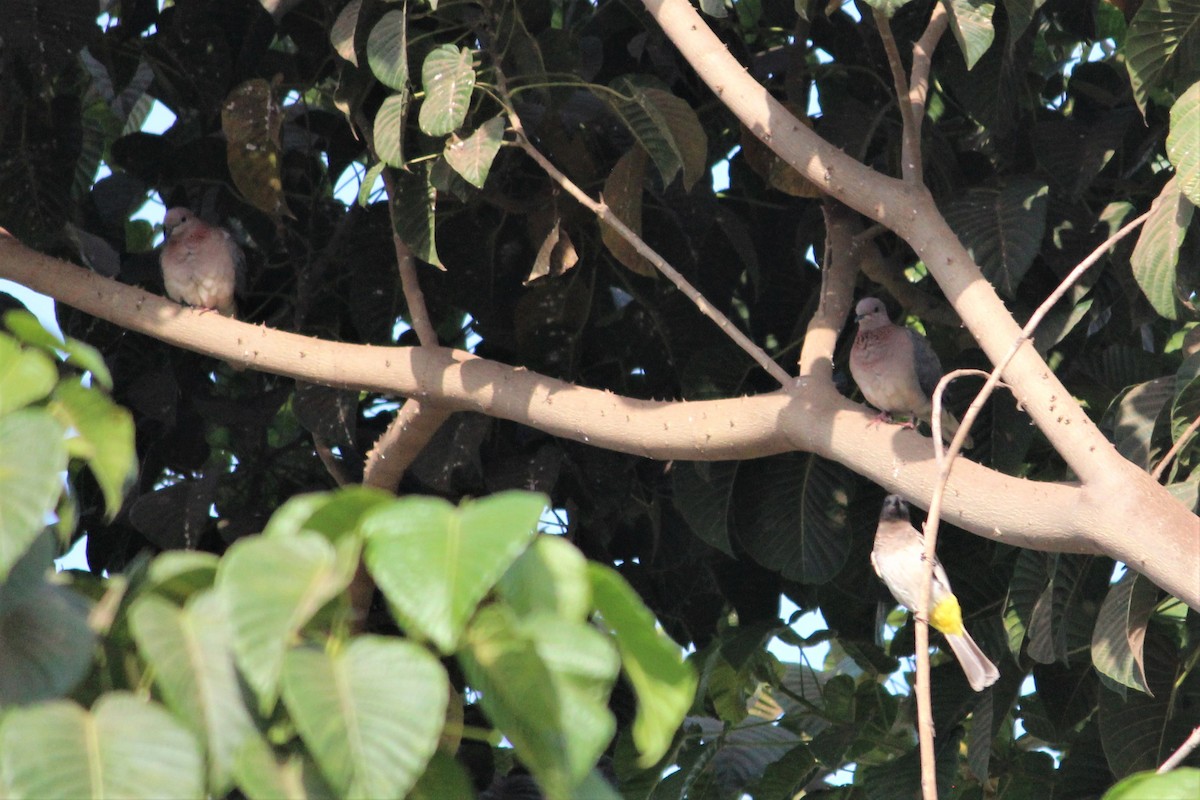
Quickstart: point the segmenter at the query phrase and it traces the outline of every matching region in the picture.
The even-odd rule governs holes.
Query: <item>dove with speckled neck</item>
[[[881,300],[867,296],[856,305],[855,313],[858,329],[850,354],[850,372],[868,402],[882,413],[872,422],[891,421],[892,413],[910,416],[909,427],[915,427],[916,418],[931,423],[932,413],[931,397],[943,373],[938,357],[924,337],[911,329],[892,323]],[[943,437],[949,442],[959,427],[958,421],[944,409],[941,416]],[[973,443],[968,435],[965,447],[972,447]]]

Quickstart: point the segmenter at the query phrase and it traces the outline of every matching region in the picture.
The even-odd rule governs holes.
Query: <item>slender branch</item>
[[[607,203],[595,201],[564,174],[537,149],[528,137],[518,114],[510,105],[508,112],[510,123],[516,135],[517,143],[549,176],[582,205],[591,211],[602,223],[610,226],[692,301],[701,313],[717,324],[720,329],[783,387],[792,386],[793,378],[725,315],[709,303],[705,297],[680,273],[614,214]]]
[[[955,370],[941,378],[933,394],[931,423],[938,473],[925,526],[925,564],[921,593],[923,609],[928,609],[932,600],[932,586],[942,502],[951,471],[972,426],[985,403],[1001,380],[1002,372],[1024,344],[1029,343],[1036,328],[1053,307],[1080,278],[1114,245],[1142,224],[1150,216],[1148,211],[1124,226],[1085,257],[1042,303],[1028,321],[1006,355],[989,374],[978,370]],[[932,710],[929,696],[928,621],[917,616],[916,632],[918,712],[922,771],[922,790],[926,800],[936,800],[936,768],[931,731]],[[973,400],[952,440],[948,452],[943,447],[941,418],[944,389],[955,379],[967,375],[981,375],[986,377],[985,384]]]
[[[1200,746],[1200,725],[1194,729],[1190,735],[1172,755],[1168,757],[1156,771],[1159,775],[1168,772],[1176,767],[1189,756],[1191,752]]]
[[[908,97],[914,119],[920,122],[924,116],[929,86],[929,77],[932,61],[933,51],[948,27],[949,17],[944,2],[937,2],[934,7],[930,20],[924,33],[914,45]],[[920,153],[918,128],[918,154]]]
[[[1172,460],[1196,432],[1200,427],[1200,415],[1187,427],[1164,456],[1152,473],[1153,480],[1160,481],[1163,473]]]
[[[910,91],[901,56],[892,31],[889,18],[882,11],[874,10],[874,17],[884,48],[892,76],[902,122],[902,141],[901,150],[902,172],[905,181],[915,183],[920,181],[922,176],[922,167],[920,141],[921,119],[914,117],[914,109],[910,97]]]

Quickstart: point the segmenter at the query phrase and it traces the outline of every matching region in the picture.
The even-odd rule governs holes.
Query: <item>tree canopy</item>
[[[920,776],[911,659],[924,635],[871,572],[869,554],[884,495],[896,492],[941,516],[938,550],[975,639],[1001,669],[996,686],[973,693],[941,641],[930,678],[939,797],[1162,797],[1200,787],[1200,759],[1156,780],[1147,776],[1200,727],[1200,221],[1200,1],[868,0],[645,0],[176,0],[97,4],[80,0],[2,0],[0,14],[0,275],[54,297],[63,342],[17,312],[0,335],[0,796],[733,798],[916,797]],[[847,369],[855,299],[884,297],[893,318],[926,334],[946,369],[1000,370],[1003,384],[972,411],[974,447],[956,455],[943,496],[931,432],[872,423]],[[158,224],[137,213],[151,196],[227,228],[247,257],[238,321],[163,298]],[[90,573],[45,574],[53,556],[86,535]],[[960,418],[985,381],[977,373],[951,382],[945,400]],[[821,625],[800,635],[780,614],[782,597]],[[162,133],[145,130],[154,104],[174,117]]]

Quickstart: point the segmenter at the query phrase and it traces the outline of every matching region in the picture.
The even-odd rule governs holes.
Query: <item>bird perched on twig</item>
[[[924,566],[924,535],[911,525],[907,504],[898,495],[889,495],[884,502],[871,554],[871,563],[876,573],[886,585],[896,600],[915,613],[921,606],[921,594]],[[960,605],[951,589],[947,573],[941,564],[935,561],[931,593],[931,609],[928,613],[928,623],[944,635],[974,691],[981,691],[998,680],[999,672],[995,664],[984,654],[964,627]]]
[[[915,428],[917,419],[932,423],[932,395],[943,373],[939,359],[925,338],[915,331],[892,323],[881,300],[869,296],[858,303],[855,310],[858,331],[851,350],[849,362],[851,373],[867,401],[881,412],[873,424],[883,421],[891,422],[893,413],[908,415],[910,419],[906,426]],[[944,408],[941,417],[943,438],[949,443],[959,426],[958,421]],[[965,441],[966,448],[974,445],[969,435]]]
[[[204,309],[216,310],[224,316],[237,317],[235,292],[242,290],[245,256],[228,231],[209,225],[185,208],[175,207],[167,211],[164,222],[165,240],[160,259],[166,293],[173,300]]]

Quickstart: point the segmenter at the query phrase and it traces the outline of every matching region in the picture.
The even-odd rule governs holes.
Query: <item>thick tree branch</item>
[[[784,392],[701,402],[639,400],[590,389],[445,348],[374,347],[325,341],[203,313],[33,251],[0,231],[0,274],[92,315],[174,345],[278,374],[316,383],[436,401],[443,409],[472,411],[517,422],[568,439],[659,460],[734,460],[802,450],[833,459],[893,492],[916,498],[931,497],[937,474],[931,439],[901,428],[867,427],[874,414],[836,393],[825,380]],[[947,487],[945,519],[971,532],[1016,546],[1056,552],[1103,553],[1123,561],[1194,608],[1200,609],[1200,588],[1194,580],[1200,569],[1200,549],[1193,534],[1199,520],[1168,495],[1168,507],[1134,487],[1132,500],[1096,492],[1088,488],[1018,479],[960,460]]]

